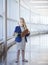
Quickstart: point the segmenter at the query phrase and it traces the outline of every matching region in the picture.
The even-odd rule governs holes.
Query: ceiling
[[[28,4],[32,11],[36,12],[41,15],[47,15],[48,17],[48,0],[21,0]]]

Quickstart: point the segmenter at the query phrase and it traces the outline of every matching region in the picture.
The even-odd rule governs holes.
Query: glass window
[[[13,35],[16,24],[17,25],[19,18],[19,5],[17,0],[8,0],[7,5],[8,3],[7,10],[8,8],[7,13],[7,19],[8,17],[7,24],[7,36],[9,37]]]
[[[29,23],[30,22],[29,17],[30,19],[30,10],[22,6],[20,6],[20,17],[23,17],[25,19],[26,23]]]
[[[16,24],[17,25],[16,21],[11,20],[7,20],[7,36],[9,37],[13,35]]]
[[[3,38],[3,19],[2,15],[3,11],[3,0],[0,0],[0,40],[4,39]]]
[[[0,14],[4,13],[3,12],[3,0],[0,0]]]
[[[4,39],[3,38],[3,19],[4,18],[0,17],[0,40]]]
[[[20,7],[20,17],[26,18],[25,17],[25,10],[21,5]]]
[[[8,2],[8,7],[6,8],[8,8],[7,12],[8,18],[11,18],[17,20],[19,19],[19,6],[18,2],[15,1],[17,0],[6,0],[8,1],[7,4]]]

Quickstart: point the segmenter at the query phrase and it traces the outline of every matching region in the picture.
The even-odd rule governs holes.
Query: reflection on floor
[[[7,65],[48,65],[48,35],[43,35],[41,36],[40,34],[39,36],[35,36],[31,38],[28,38],[28,43],[26,45],[26,49],[25,58],[28,59],[28,63],[24,63],[21,61],[22,59],[21,58],[21,54],[20,56],[20,62],[18,63],[19,64],[15,63],[16,57],[16,45],[15,45],[11,48],[10,49],[8,52],[7,59]]]

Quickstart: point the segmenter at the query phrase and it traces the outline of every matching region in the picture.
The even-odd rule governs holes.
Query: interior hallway
[[[20,62],[18,63],[19,64],[15,63],[16,57],[16,45],[12,46],[8,51],[7,56],[7,65],[44,65],[48,65],[48,35],[46,33],[45,35],[33,36],[30,38],[28,38],[28,43],[26,45],[26,49],[25,58],[28,59],[28,63],[23,62],[25,63],[23,63],[21,60],[21,54],[20,57]]]

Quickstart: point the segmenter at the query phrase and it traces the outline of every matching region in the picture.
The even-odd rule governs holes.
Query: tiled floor
[[[28,59],[28,63],[23,63],[21,60],[21,54],[20,57],[20,62],[18,63],[19,64],[15,63],[16,57],[16,45],[15,45],[9,49],[11,50],[8,51],[7,58],[7,65],[44,65],[48,65],[48,35],[38,35],[40,36],[36,36],[29,38],[28,39],[28,43],[26,45],[26,49],[25,58]]]

